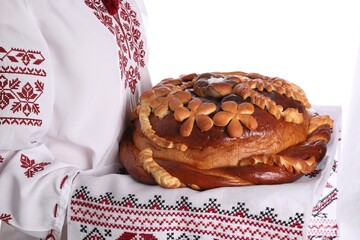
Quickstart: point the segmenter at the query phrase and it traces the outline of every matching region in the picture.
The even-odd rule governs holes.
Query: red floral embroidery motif
[[[11,100],[15,100],[14,101],[11,107],[12,113],[21,112],[27,116],[31,113],[38,115],[40,112],[40,106],[36,102],[43,93],[44,91],[44,83],[38,80],[33,85],[28,82],[20,88],[21,81],[17,77],[16,79],[8,80],[4,75],[0,75],[0,109],[4,109],[9,105]]]
[[[0,163],[3,163],[5,159],[4,158],[4,157],[0,155]]]
[[[24,173],[27,178],[30,178],[34,176],[36,172],[39,172],[44,170],[44,167],[50,164],[50,162],[47,162],[35,163],[35,160],[31,160],[30,158],[23,154],[22,154],[20,159],[21,165],[21,167],[26,169],[25,173]]]
[[[9,224],[10,220],[12,220],[12,218],[10,214],[8,214],[2,213],[0,216],[0,221],[1,221],[5,222]]]
[[[108,13],[106,8],[102,5],[100,0],[85,0],[85,3],[93,10],[95,15],[109,30],[116,37],[116,41],[118,46],[119,64],[121,75],[121,79],[125,79],[125,88],[129,88],[134,95],[136,88],[136,84],[140,81],[141,77],[139,69],[145,67],[145,57],[146,53],[144,49],[144,42],[141,38],[140,23],[137,18],[137,13],[132,9],[131,5],[127,2],[124,3],[122,0],[118,0],[120,9],[119,15],[112,16]]]

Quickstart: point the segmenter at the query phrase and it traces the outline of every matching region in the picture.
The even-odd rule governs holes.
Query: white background
[[[247,72],[258,72],[265,75],[281,77],[298,84],[306,91],[310,101],[317,104],[341,105],[345,99],[354,73],[354,67],[359,43],[360,9],[355,1],[317,1],[251,0],[253,1],[231,0],[216,1],[212,0],[146,0],[150,27],[150,68],[154,83],[166,77],[175,77],[184,73],[214,71],[230,71],[239,70]]]
[[[341,105],[343,109],[343,131],[347,133],[343,138],[344,152],[340,165],[339,195],[340,203],[339,215],[340,219],[340,239],[356,239],[360,234],[360,180],[357,180],[360,170],[360,161],[356,161],[360,153],[360,147],[356,146],[360,139],[360,117],[359,108],[355,102],[350,106],[351,99],[360,99],[354,86],[358,86],[360,92],[360,85],[353,81],[360,81],[360,69],[356,80],[355,75],[356,66],[360,67],[359,55],[360,37],[360,1],[334,0],[293,1],[289,0],[224,0],[220,1],[210,0],[146,0],[149,19],[150,53],[149,67],[154,84],[166,77],[176,77],[183,73],[215,71],[234,71],[257,72],[265,75],[281,77],[297,84],[304,89],[311,103],[317,105]]]

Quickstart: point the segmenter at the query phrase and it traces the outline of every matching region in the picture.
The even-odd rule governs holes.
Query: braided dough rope
[[[288,172],[293,173],[299,173],[306,174],[310,173],[315,170],[317,165],[316,161],[314,157],[310,157],[310,158],[305,160],[300,158],[282,156],[278,155],[262,155],[258,156],[254,156],[240,160],[239,162],[239,166],[255,166],[255,165],[260,163],[272,166],[276,166],[285,168]]]
[[[300,87],[281,78],[276,77],[272,78],[256,73],[249,73],[245,76],[256,81],[257,83],[256,88],[262,92],[264,87],[269,93],[270,91],[269,86],[266,86],[262,87],[262,83],[266,85],[266,82],[264,80],[268,82],[274,90],[280,94],[283,94],[294,99],[303,103],[306,108],[311,108],[311,104],[309,103],[305,93]]]
[[[164,187],[167,188],[177,188],[185,186],[180,182],[181,181],[177,178],[172,176],[154,161],[152,155],[153,151],[149,148],[144,148],[139,154],[139,158],[142,164],[144,169],[153,176],[155,180],[159,185]]]
[[[232,87],[234,82],[239,82],[232,89],[230,93],[234,93],[242,97],[244,100],[249,97],[251,98],[251,103],[263,109],[265,108],[273,115],[278,119],[282,116],[287,122],[302,123],[304,116],[295,109],[288,108],[284,112],[282,106],[278,105],[271,99],[252,89],[256,89],[262,92],[265,88],[269,92],[274,91],[292,98],[301,102],[309,109],[311,106],[302,90],[294,84],[287,83],[285,80],[278,78],[269,79],[269,81],[263,81],[262,79],[258,78],[253,79],[245,76],[238,76],[238,78],[230,75],[229,80],[222,85],[216,84],[205,85],[203,80],[198,86],[194,86],[195,91],[198,95],[203,96],[209,95],[215,97],[225,96],[229,94],[228,88]],[[257,77],[262,76],[258,74],[253,74],[249,76]],[[225,89],[224,85],[228,86]]]
[[[254,166],[259,163],[267,164],[272,166],[275,165],[279,167],[284,167],[288,172],[297,173],[308,174],[315,170],[317,166],[316,161],[314,157],[309,157],[311,158],[305,160],[300,158],[291,157],[287,157],[279,155],[262,155],[260,156],[254,156],[249,158],[243,159],[239,161],[239,166]],[[333,120],[327,115],[323,116],[316,116],[310,119],[309,130],[308,134],[310,134],[320,127],[326,125],[333,126]],[[329,139],[320,134],[316,135],[316,134],[311,136],[306,140],[309,142],[324,141],[326,144],[329,140]]]
[[[277,77],[272,78],[256,73],[233,72],[225,73],[216,73],[208,73],[202,74],[197,77],[198,86],[194,86],[194,88],[200,88],[195,92],[200,96],[207,96],[216,97],[216,95],[221,96],[227,95],[230,92],[225,90],[230,86],[234,87],[234,83],[243,83],[248,86],[252,89],[256,89],[262,91],[267,90],[268,92],[275,91],[280,94],[283,94],[294,99],[303,103],[307,109],[311,107],[311,106],[304,92],[301,88],[296,85],[285,80]],[[212,79],[221,78],[221,76],[225,76],[224,82],[229,86],[221,86],[225,84],[220,84],[216,83],[210,84],[205,79]]]

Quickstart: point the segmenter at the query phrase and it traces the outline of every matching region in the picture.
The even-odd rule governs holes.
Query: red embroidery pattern
[[[53,214],[55,218],[58,216],[58,211],[59,205],[57,202],[55,205]]]
[[[4,124],[13,125],[23,125],[36,126],[40,127],[42,124],[42,120],[40,119],[22,118],[4,117],[0,117],[0,125],[6,125]]]
[[[102,1],[110,15],[115,15],[117,12],[119,8],[119,1],[117,0],[102,0]]]
[[[63,188],[65,183],[69,176],[67,174],[62,180],[60,184],[60,189],[62,189]]]
[[[310,173],[305,175],[307,177],[312,178],[316,177],[321,173],[322,169],[315,169],[314,171]]]
[[[88,226],[81,226],[81,232],[87,234],[86,237],[82,238],[85,240],[106,240],[106,237],[112,237],[112,232],[111,229],[104,229],[104,231],[100,231],[98,228],[94,228],[92,231],[88,232],[87,227]],[[125,238],[125,239],[130,240],[129,238]],[[110,238],[112,239],[114,238]]]
[[[139,240],[137,239],[146,240],[155,240],[159,239],[157,238],[152,234],[141,234],[126,232],[124,232],[120,237],[115,240]],[[180,239],[184,239],[186,238],[182,238]]]
[[[337,200],[337,193],[338,191],[335,187],[329,194],[325,196],[321,199],[319,201],[316,206],[312,209],[313,216],[317,216],[321,215],[322,211],[334,201]]]
[[[9,224],[9,223],[12,219],[11,215],[9,214],[2,213],[0,216],[0,221],[1,221],[5,222]]]
[[[128,86],[134,95],[136,88],[136,84],[140,81],[141,77],[139,69],[145,67],[145,57],[146,53],[144,49],[144,42],[141,38],[140,23],[137,18],[137,13],[132,9],[131,5],[127,2],[124,3],[122,0],[118,0],[120,5],[120,14],[118,15],[111,16],[100,0],[85,0],[86,5],[94,10],[95,15],[109,30],[115,37],[118,47],[119,63],[121,75],[121,79],[125,79],[125,90]]]
[[[304,224],[302,213],[298,213],[286,220],[282,220],[278,219],[273,208],[267,208],[258,215],[249,213],[249,209],[245,207],[245,203],[239,203],[230,210],[223,209],[216,199],[210,199],[202,205],[204,207],[194,207],[187,197],[183,197],[174,205],[167,205],[160,195],[156,195],[153,199],[149,199],[146,204],[138,203],[138,196],[131,194],[125,197],[120,200],[116,200],[112,193],[107,193],[98,197],[91,196],[86,186],[77,189],[72,197],[70,209],[70,220],[81,224],[82,228],[81,232],[86,232],[84,226],[93,226],[104,229],[115,229],[120,230],[119,239],[124,236],[132,233],[141,238],[141,234],[156,233],[153,239],[174,239],[171,233],[184,234],[187,236],[192,236],[196,239],[210,239],[239,239],[240,236],[249,236],[249,238],[285,239],[291,238],[296,239],[302,237]],[[136,239],[134,235],[127,239]]]
[[[45,240],[56,240],[56,238],[54,234],[54,232],[52,229],[46,237]]]
[[[327,239],[331,240],[337,238],[337,233],[338,227],[337,223],[335,219],[316,219],[312,220],[311,224],[308,228],[309,235],[310,233],[312,237],[309,237],[309,239]]]
[[[322,195],[320,199],[317,203],[312,210],[312,217],[309,224],[307,228],[308,239],[329,239],[329,240],[337,238],[338,234],[338,227],[336,217],[337,207],[337,197],[338,189],[334,186],[336,185],[337,167],[337,162],[335,159],[334,161],[328,182],[327,182]]]
[[[4,157],[0,155],[0,163],[3,163],[5,159],[4,158]]]
[[[59,215],[59,211],[60,205],[59,203],[55,203],[53,213],[54,218],[57,218]],[[45,239],[48,240],[56,240],[55,234],[54,230],[51,230]],[[61,181],[59,185],[59,188],[60,190],[63,189],[64,186],[66,181],[69,177],[68,175],[65,175]],[[49,163],[45,163],[45,165],[51,164]],[[26,161],[28,161],[27,159]]]
[[[11,111],[14,113],[22,111],[21,112],[28,117],[31,112],[37,115],[40,113],[40,106],[36,102],[42,94],[44,90],[44,83],[37,80],[33,86],[28,82],[20,88],[21,81],[17,77],[16,79],[8,80],[4,75],[0,75],[0,109],[3,109],[9,105],[11,100],[15,100],[14,101],[11,107]],[[15,91],[20,90],[21,91]]]
[[[28,117],[32,113],[38,115],[40,112],[40,106],[37,102],[40,97],[44,91],[44,83],[38,80],[37,80],[32,84],[28,82],[21,86],[21,81],[17,78],[8,80],[4,75],[0,75],[0,109],[3,110],[8,107],[10,107],[10,111],[14,113],[21,113]],[[0,124],[9,124],[24,125],[41,126],[42,120],[39,119],[10,117],[0,117]]]
[[[27,178],[30,178],[34,176],[36,172],[39,172],[44,170],[44,167],[50,164],[50,162],[47,162],[35,163],[35,160],[31,160],[30,158],[23,154],[20,156],[21,167],[26,169],[25,173],[24,173]]]
[[[33,67],[29,67],[29,65],[35,65],[37,66],[44,62],[45,58],[40,51],[27,50],[15,48],[12,48],[8,51],[4,49],[4,48],[0,46],[0,61],[3,62],[6,58],[14,65],[10,66],[1,65],[0,69],[0,73],[21,74],[41,76],[43,77],[46,76],[46,72],[44,69]]]

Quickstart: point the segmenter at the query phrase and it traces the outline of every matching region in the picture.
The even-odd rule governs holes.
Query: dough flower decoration
[[[243,129],[242,124],[246,127],[251,130],[257,129],[258,124],[255,118],[251,115],[254,111],[254,107],[253,104],[246,102],[238,104],[233,101],[227,101],[221,104],[221,109],[224,110],[216,113],[213,118],[214,124],[217,126],[223,127],[227,126],[227,131],[230,137],[237,138],[241,137],[243,133]]]
[[[183,107],[183,104],[187,103],[191,100],[192,96],[191,93],[183,91],[176,90],[169,94],[161,97],[155,98],[153,98],[150,102],[150,106],[154,111],[155,116],[162,118],[168,114],[169,113],[169,109],[173,111],[180,107]]]
[[[169,104],[174,111],[178,107],[183,106],[183,104],[191,99],[191,93],[190,95],[186,92],[178,90],[178,86],[161,86],[159,87],[154,87],[153,90],[150,90],[143,93],[140,99],[140,103],[132,112],[132,118],[134,119],[139,118],[141,124],[141,128],[144,135],[149,139],[154,142],[159,146],[167,148],[176,148],[184,152],[188,147],[183,144],[179,143],[179,144],[167,140],[157,135],[156,134],[152,127],[149,117],[153,110],[159,116],[163,117],[168,113]],[[174,91],[176,96],[171,97],[170,93],[174,93]]]
[[[188,108],[184,107],[180,107],[175,110],[174,116],[177,121],[183,122],[180,128],[180,132],[181,136],[186,137],[190,136],[194,126],[195,122],[201,131],[207,131],[213,127],[213,121],[208,115],[212,113],[216,110],[216,105],[213,103],[204,102],[199,98],[193,98],[188,104]]]

